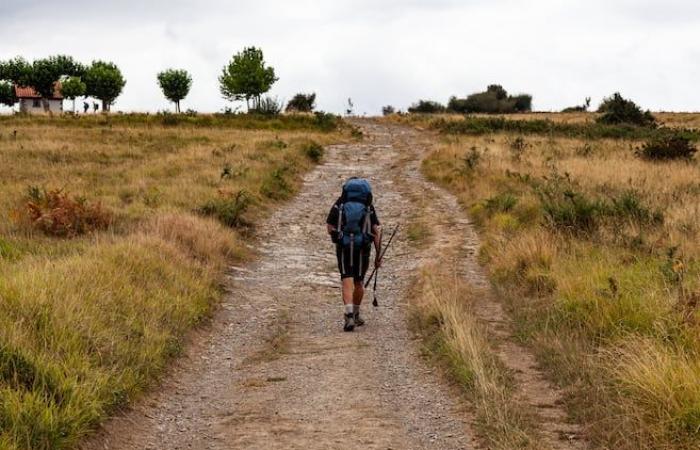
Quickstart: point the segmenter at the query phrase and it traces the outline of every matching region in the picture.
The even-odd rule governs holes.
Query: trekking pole
[[[378,306],[376,295],[377,276],[378,268],[375,264],[375,266],[364,286],[366,288],[372,280],[374,276],[374,295],[373,306]],[[378,259],[382,261],[384,256],[392,242],[399,228],[398,224],[394,229],[385,247],[382,249]]]

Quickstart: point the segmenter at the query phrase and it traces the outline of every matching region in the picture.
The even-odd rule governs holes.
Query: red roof
[[[43,97],[32,87],[25,87],[15,85],[15,94],[18,99],[39,99]],[[54,84],[54,95],[49,99],[63,99],[61,92],[61,85],[59,81]]]

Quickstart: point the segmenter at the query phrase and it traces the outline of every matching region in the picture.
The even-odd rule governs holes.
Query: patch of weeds
[[[578,147],[574,150],[575,155],[582,157],[587,158],[593,155],[594,151],[594,150],[593,146],[589,143],[588,142],[583,145],[579,147]]]
[[[518,202],[518,198],[510,193],[502,193],[489,198],[486,200],[484,206],[487,211],[491,213],[502,212],[509,212],[513,210]]]
[[[247,210],[252,203],[252,199],[248,192],[243,190],[233,193],[219,190],[217,198],[208,201],[195,211],[202,215],[214,217],[223,224],[232,228],[245,228],[252,225],[244,216]]]
[[[324,149],[321,145],[314,141],[312,141],[303,145],[302,150],[307,158],[316,163],[320,162],[324,154]]]
[[[107,228],[112,222],[112,214],[103,208],[100,203],[89,203],[85,198],[76,196],[72,197],[61,189],[48,190],[34,186],[30,186],[27,191],[23,207],[16,212],[15,217],[20,224],[28,224],[33,228],[37,229],[50,236],[63,237],[71,237],[93,231]]]
[[[472,146],[463,158],[462,161],[463,163],[460,172],[464,174],[473,172],[478,166],[482,158],[482,154],[476,146]]]
[[[527,142],[525,140],[522,136],[519,136],[514,139],[508,141],[508,146],[510,151],[511,157],[514,161],[520,161],[524,153],[528,146]]]
[[[273,139],[275,140],[269,140],[261,142],[257,145],[260,149],[273,150],[281,150],[287,148],[289,144],[278,138]]]
[[[688,137],[678,134],[672,134],[670,135],[658,137],[647,142],[640,148],[636,149],[635,154],[640,158],[652,161],[683,160],[690,161],[698,150]]]
[[[11,260],[17,258],[19,252],[7,241],[0,237],[0,259]]]
[[[287,180],[286,175],[288,171],[288,167],[279,167],[269,173],[263,181],[260,192],[266,197],[275,200],[283,200],[289,198],[293,189],[291,183]]]
[[[143,194],[143,202],[147,207],[152,208],[157,208],[161,203],[163,195],[159,188],[155,186],[150,186]]]
[[[357,140],[361,140],[364,138],[364,134],[360,129],[356,127],[352,127],[351,132],[351,136],[352,138]]]

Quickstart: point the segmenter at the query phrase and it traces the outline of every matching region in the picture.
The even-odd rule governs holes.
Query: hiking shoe
[[[344,326],[343,330],[346,332],[352,332],[354,329],[355,325],[355,321],[354,314],[345,314],[345,319]]]
[[[364,325],[365,323],[365,322],[361,317],[359,313],[355,313],[354,316],[354,318],[355,326],[359,327]]]

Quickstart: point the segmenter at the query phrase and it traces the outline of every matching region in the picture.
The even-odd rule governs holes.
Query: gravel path
[[[230,291],[211,325],[200,331],[160,389],[130,410],[109,422],[98,436],[83,445],[83,449],[465,449],[475,448],[469,430],[469,416],[455,392],[419,356],[419,347],[407,329],[405,305],[410,296],[408,283],[417,266],[430,254],[408,246],[403,235],[399,234],[391,259],[381,271],[380,308],[372,308],[369,298],[363,312],[368,324],[353,333],[341,332],[342,309],[333,248],[325,232],[324,217],[346,178],[355,174],[372,180],[378,211],[386,229],[403,220],[410,206],[406,188],[415,194],[430,188],[416,169],[420,148],[404,145],[414,137],[412,131],[362,122],[366,137],[362,142],[328,147],[325,162],[306,176],[300,195],[276,212],[261,229],[262,255],[252,266],[232,269]]]

